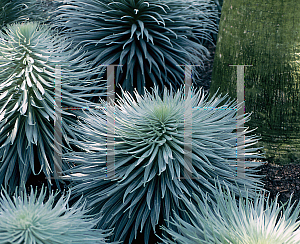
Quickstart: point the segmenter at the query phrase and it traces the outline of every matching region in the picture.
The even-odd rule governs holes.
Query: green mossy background
[[[300,33],[300,1],[296,0],[285,1],[281,0],[224,0],[221,17],[214,61],[210,94],[214,94],[219,87],[222,94],[228,93],[232,98],[236,98],[237,68],[228,65],[254,65],[250,67],[245,67],[245,112],[252,112],[251,121],[245,124],[252,129],[258,127],[255,133],[260,135],[262,139],[258,146],[264,146],[265,156],[269,162],[279,164],[300,163],[300,147],[299,130],[300,122],[299,83],[299,59],[300,49],[299,45]]]

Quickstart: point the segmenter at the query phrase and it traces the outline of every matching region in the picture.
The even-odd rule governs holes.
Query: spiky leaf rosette
[[[69,191],[67,195],[63,194],[57,201],[58,191],[53,195],[53,190],[46,201],[46,189],[42,188],[39,194],[31,188],[31,192],[27,195],[26,191],[19,194],[16,192],[12,199],[6,191],[2,189],[0,203],[0,243],[14,243],[33,244],[37,243],[44,244],[61,244],[70,243],[79,244],[83,243],[87,244],[96,243],[101,244],[108,243],[105,238],[112,234],[111,231],[105,231],[93,228],[98,220],[93,216],[86,215],[87,212],[86,203],[79,200],[69,207],[68,202],[71,192]]]
[[[193,64],[201,66],[209,53],[207,49],[201,44],[201,40],[210,38],[210,33],[217,30],[214,20],[215,15],[210,11],[206,11],[210,5],[201,0],[202,8],[198,12],[196,20],[189,15],[189,9],[182,7],[172,12],[163,1],[152,0],[148,1],[140,0],[89,0],[85,1],[77,0],[70,0],[68,3],[58,8],[54,22],[56,26],[65,28],[65,32],[69,35],[74,45],[80,45],[84,61],[89,63],[91,68],[104,68],[99,65],[119,64],[124,67],[118,66],[116,70],[116,86],[120,85],[132,94],[135,87],[141,95],[144,91],[143,87],[159,86],[161,91],[165,85],[179,88],[184,79],[184,65]],[[98,72],[93,69],[93,75]],[[197,73],[192,76],[196,77]]]
[[[165,237],[161,239],[163,243],[172,244],[188,244],[211,243],[211,244],[220,243],[226,244],[230,243],[235,244],[245,243],[291,244],[299,243],[300,237],[300,221],[296,221],[300,212],[300,201],[293,212],[291,213],[295,202],[291,205],[291,196],[288,202],[288,206],[284,208],[287,203],[279,205],[277,202],[278,194],[273,202],[269,203],[270,194],[268,194],[266,199],[264,191],[256,195],[255,200],[240,197],[238,203],[235,200],[235,193],[227,186],[223,192],[219,181],[214,193],[217,202],[211,201],[211,197],[203,195],[204,201],[195,196],[197,204],[190,202],[186,202],[191,219],[193,219],[192,224],[188,223],[175,214],[175,219],[172,219],[171,223],[175,228],[170,228],[162,227],[166,232],[172,236],[173,240]],[[213,206],[210,206],[209,201],[213,202]],[[178,227],[178,231],[173,230]]]
[[[208,109],[202,107],[215,107],[227,97],[219,96],[208,101],[201,89],[196,92],[190,89],[186,101],[182,90],[177,91],[174,95],[165,88],[162,100],[159,95],[157,87],[151,95],[145,88],[146,95],[142,98],[135,89],[136,100],[127,92],[123,92],[124,99],[119,97],[115,110],[111,105],[104,105],[107,109],[102,112],[90,110],[79,122],[78,129],[78,140],[72,142],[87,152],[82,152],[65,154],[64,158],[69,161],[80,165],[69,170],[69,174],[74,183],[73,189],[75,197],[83,193],[87,199],[89,205],[93,207],[93,213],[103,212],[104,216],[98,225],[108,227],[115,227],[114,240],[123,240],[131,227],[130,244],[139,229],[145,228],[144,237],[147,244],[151,227],[155,230],[161,211],[164,219],[168,220],[172,208],[180,216],[187,220],[187,216],[179,209],[185,209],[178,197],[189,198],[194,191],[198,196],[202,191],[212,193],[214,188],[213,179],[220,176],[226,182],[241,185],[252,190],[256,184],[261,187],[259,176],[251,175],[255,170],[245,169],[245,175],[236,175],[235,168],[228,163],[237,164],[236,151],[236,134],[232,131],[241,125],[242,121],[240,117],[237,124],[234,102],[227,101],[222,109],[218,110]],[[184,145],[185,119],[192,119],[192,159],[192,167],[185,163],[185,156],[190,155]],[[246,158],[251,157],[262,157],[255,154],[256,149],[248,148],[256,139],[246,136],[245,145]],[[114,157],[115,163],[113,168],[106,167],[107,157]],[[191,118],[184,117],[185,110],[194,107]],[[246,167],[258,166],[262,163],[254,164],[245,162]],[[107,179],[106,174],[115,174],[116,179]],[[189,178],[184,171],[193,173],[194,179]],[[107,143],[107,138],[114,138],[114,143]],[[115,122],[110,123],[108,117],[115,118]],[[245,129],[238,137],[247,134]],[[108,148],[114,144],[114,150]],[[183,181],[179,177],[186,177]],[[246,121],[250,118],[248,114]]]
[[[0,36],[0,184],[7,186],[13,191],[18,184],[25,184],[30,173],[37,174],[33,164],[38,159],[42,170],[48,178],[54,174],[54,123],[62,119],[62,127],[63,151],[69,136],[75,137],[68,125],[76,122],[76,115],[79,111],[68,112],[63,110],[60,115],[56,113],[55,93],[59,88],[55,89],[55,79],[56,65],[61,65],[61,107],[84,107],[92,104],[82,98],[87,95],[91,84],[79,84],[79,81],[72,77],[66,61],[71,53],[67,49],[67,43],[50,31],[49,27],[33,22],[9,25]],[[56,165],[64,170],[69,167],[65,162],[61,165]]]

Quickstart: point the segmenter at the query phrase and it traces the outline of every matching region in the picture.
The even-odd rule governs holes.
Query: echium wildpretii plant
[[[132,95],[135,87],[141,95],[144,91],[143,87],[159,86],[161,91],[165,85],[168,87],[179,88],[184,78],[184,65],[203,65],[203,61],[207,59],[209,52],[201,43],[205,38],[211,41],[210,33],[218,31],[214,20],[217,16],[217,10],[213,11],[209,10],[210,4],[206,1],[199,1],[197,12],[187,7],[186,5],[174,8],[173,12],[164,1],[146,0],[71,0],[64,5],[59,7],[54,14],[53,22],[58,27],[63,28],[74,45],[80,47],[84,60],[92,70],[91,74],[103,74],[100,70],[111,64],[122,65],[116,68],[116,87],[121,85],[124,90],[129,91]],[[193,77],[197,78],[197,71]]]
[[[68,143],[68,136],[75,138],[73,132],[69,129],[69,124],[76,123],[76,115],[81,111],[63,111],[59,114],[60,109],[56,103],[55,92],[61,93],[61,108],[76,107],[82,108],[93,104],[84,100],[83,96],[89,96],[90,83],[76,80],[76,74],[71,75],[71,70],[68,70],[68,60],[71,53],[63,39],[52,33],[49,27],[33,22],[10,25],[4,28],[5,32],[0,33],[0,184],[8,186],[11,191],[18,185],[25,184],[31,172],[36,173],[43,171],[46,177],[50,178],[55,173],[54,164],[64,170],[68,168],[67,163],[58,162],[59,158],[54,163],[54,123],[61,123],[61,128],[57,131],[62,133],[62,151]],[[35,161],[40,163],[41,169],[35,169]],[[61,143],[58,135],[57,143]],[[59,154],[59,144],[56,148]],[[55,81],[57,71],[57,85]],[[56,69],[56,65],[61,67]],[[103,88],[99,86],[98,90]],[[57,86],[55,91],[55,83]]]
[[[300,222],[298,218],[300,211],[300,201],[292,212],[295,202],[291,205],[291,196],[288,202],[288,206],[284,208],[287,203],[283,204],[279,207],[277,202],[278,194],[273,202],[269,203],[270,194],[268,194],[266,199],[264,191],[256,195],[255,199],[244,198],[240,197],[238,203],[236,201],[236,196],[232,190],[231,191],[227,185],[224,193],[221,188],[219,181],[215,193],[216,202],[212,201],[209,196],[203,196],[204,201],[195,196],[197,204],[187,201],[186,203],[192,224],[185,221],[176,214],[174,219],[170,222],[175,228],[171,228],[161,227],[173,238],[171,239],[164,236],[163,243],[170,244],[190,244],[209,243],[213,244],[217,243],[228,244],[252,244],[256,243],[277,244],[297,244],[300,240]],[[209,201],[213,203],[211,207]],[[178,230],[174,231],[176,227]]]
[[[112,234],[112,231],[102,230],[92,228],[97,224],[98,217],[87,215],[88,210],[85,202],[80,199],[70,207],[68,202],[70,197],[70,191],[65,196],[64,192],[58,199],[58,192],[52,193],[46,198],[46,189],[42,188],[38,196],[37,188],[34,192],[31,186],[31,192],[27,195],[26,191],[19,193],[16,192],[12,199],[7,192],[3,189],[1,193],[0,204],[0,243],[6,244],[11,243],[34,244],[65,244],[69,243],[80,244],[88,244],[95,243],[99,244],[112,243],[107,241],[107,237]]]
[[[236,128],[241,128],[242,118],[236,119],[236,102],[227,101],[221,109],[215,109],[226,97],[217,96],[208,101],[202,90],[197,91],[189,89],[186,100],[182,90],[174,94],[165,88],[163,98],[160,98],[157,87],[152,95],[145,89],[146,94],[142,98],[135,89],[136,101],[128,92],[124,92],[114,107],[103,102],[104,111],[92,111],[81,118],[76,128],[78,141],[72,140],[74,144],[87,152],[67,153],[63,156],[67,161],[80,165],[68,170],[73,182],[74,197],[83,194],[86,198],[89,206],[93,207],[92,213],[103,212],[103,217],[97,225],[106,228],[115,227],[114,240],[124,240],[128,231],[130,235],[130,243],[136,236],[138,230],[144,230],[145,243],[147,244],[151,227],[154,231],[161,214],[165,220],[169,220],[172,209],[187,222],[189,217],[179,209],[185,209],[179,197],[186,199],[192,196],[192,192],[201,197],[201,192],[207,192],[213,196],[214,187],[213,182],[214,178],[220,177],[227,183],[235,183],[239,186],[245,186],[254,196],[254,186],[257,185],[257,189],[261,189],[262,185],[258,176],[250,174],[257,170],[246,168],[245,173],[236,175],[235,164],[240,165],[237,160],[242,156],[236,157],[236,138],[245,135],[248,131],[237,134],[233,132]],[[263,157],[257,153],[255,148],[247,148],[258,140],[253,136],[245,136],[245,157],[258,158]],[[185,147],[185,121],[192,121],[192,154]],[[253,163],[247,162],[241,166],[249,167],[258,167],[261,162]],[[190,118],[185,115],[185,111],[193,108]],[[188,166],[186,159],[192,160],[192,165]],[[193,179],[189,178],[188,171],[192,173]],[[114,138],[114,142],[110,143],[108,138]],[[249,114],[244,120],[249,121]],[[109,179],[113,175],[117,178]]]

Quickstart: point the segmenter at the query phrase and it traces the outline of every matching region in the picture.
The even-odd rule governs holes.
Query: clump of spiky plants
[[[103,212],[103,216],[98,226],[115,227],[114,240],[124,240],[131,226],[130,243],[136,235],[138,230],[144,230],[145,243],[147,244],[151,227],[154,231],[161,213],[164,219],[169,220],[172,208],[180,216],[187,220],[187,216],[181,211],[184,207],[179,197],[186,198],[191,197],[192,192],[200,196],[202,191],[211,194],[214,188],[213,179],[219,177],[230,183],[236,182],[240,186],[244,186],[252,191],[256,183],[259,190],[261,186],[259,176],[251,175],[256,169],[245,169],[245,174],[236,176],[236,166],[232,167],[230,163],[240,165],[237,161],[240,157],[236,158],[236,138],[247,134],[246,130],[238,135],[232,131],[241,127],[242,118],[236,119],[235,103],[228,100],[222,108],[213,110],[227,97],[217,96],[208,101],[202,90],[196,91],[191,88],[186,95],[179,89],[175,95],[165,88],[163,98],[159,98],[157,86],[152,95],[145,89],[146,95],[142,98],[135,89],[136,100],[127,92],[123,92],[114,108],[110,105],[103,104],[106,109],[102,111],[91,111],[82,117],[77,128],[79,141],[72,140],[74,144],[87,152],[82,152],[65,154],[64,158],[69,161],[80,165],[69,170],[69,174],[73,182],[74,197],[83,193],[89,205],[93,207],[93,213]],[[245,145],[246,158],[250,157],[254,158],[262,156],[255,153],[256,149],[248,147],[257,141],[254,136],[250,137],[246,136]],[[186,121],[190,121],[192,125],[192,149],[186,149],[185,133]],[[257,164],[246,162],[244,167],[255,167],[262,163]],[[184,112],[190,109],[192,113],[188,116]],[[192,165],[188,165],[188,160],[192,160]],[[192,173],[192,180],[187,172]],[[250,120],[248,114],[246,121]]]
[[[201,9],[198,9],[197,20],[190,17],[190,9],[183,7],[176,8],[176,11],[171,11],[164,1],[126,0],[89,0],[85,1],[77,0],[71,0],[66,4],[59,7],[55,14],[54,22],[56,26],[65,28],[66,32],[71,39],[74,45],[79,45],[85,62],[89,63],[89,68],[104,68],[100,66],[113,64],[124,65],[116,67],[116,85],[122,85],[123,89],[132,93],[135,87],[141,95],[144,91],[142,87],[150,87],[156,85],[163,89],[164,85],[171,86],[175,89],[180,87],[184,78],[184,65],[193,64],[201,66],[209,52],[200,42],[205,39],[210,39],[210,33],[218,31],[214,22],[217,12],[208,11],[210,4],[206,1],[200,1]],[[102,73],[98,70],[93,69],[93,74]]]
[[[0,33],[0,159],[0,184],[7,186],[13,191],[16,186],[25,184],[31,172],[36,174],[35,161],[39,161],[41,169],[51,182],[50,178],[55,172],[55,165],[63,170],[69,168],[65,162],[60,165],[59,158],[54,163],[54,125],[61,122],[61,129],[58,128],[57,133],[62,133],[61,140],[57,135],[57,145],[63,142],[62,151],[68,142],[67,136],[75,136],[69,128],[69,124],[76,123],[76,115],[80,111],[61,111],[57,103],[61,100],[61,107],[77,107],[81,108],[92,104],[81,98],[88,95],[89,83],[84,81],[80,84],[71,74],[68,70],[68,61],[71,50],[67,51],[67,43],[56,35],[45,25],[40,25],[34,21],[26,23],[10,25],[4,28],[4,32]],[[61,99],[57,97],[61,92]],[[58,145],[56,149],[60,153]]]
[[[190,201],[186,202],[192,223],[191,224],[183,220],[175,213],[175,217],[171,222],[175,228],[170,228],[162,227],[172,238],[173,240],[165,237],[161,239],[163,243],[172,244],[190,244],[209,243],[213,244],[217,243],[230,244],[250,243],[287,244],[294,244],[299,243],[300,237],[300,220],[297,221],[300,210],[300,201],[292,214],[291,212],[295,203],[291,204],[291,196],[288,202],[288,206],[284,209],[287,203],[283,204],[279,207],[277,202],[278,194],[273,202],[269,203],[269,193],[266,200],[265,191],[256,195],[255,200],[240,197],[238,203],[235,201],[236,197],[233,191],[227,186],[225,191],[222,191],[219,181],[215,193],[216,202],[212,201],[209,196],[203,196],[204,201],[199,199],[195,194],[196,204]],[[211,207],[209,201],[213,203]],[[177,227],[178,231],[174,231]]]
[[[37,243],[44,244],[50,244],[83,243],[87,244],[96,243],[101,244],[108,243],[106,239],[113,232],[104,230],[94,229],[93,228],[97,222],[97,217],[86,215],[88,211],[86,207],[86,203],[82,202],[82,198],[76,202],[70,208],[68,202],[71,194],[70,189],[67,195],[63,194],[57,199],[59,192],[51,193],[46,199],[46,189],[42,188],[38,196],[37,188],[34,192],[31,186],[31,192],[27,195],[26,191],[18,194],[16,190],[12,200],[4,188],[1,193],[0,204],[0,243],[14,243],[33,244]]]

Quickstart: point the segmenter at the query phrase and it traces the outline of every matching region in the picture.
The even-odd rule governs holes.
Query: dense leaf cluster
[[[252,174],[256,171],[252,169],[246,169],[244,175],[236,177],[236,167],[231,166],[244,167],[255,167],[261,164],[248,163],[241,165],[238,161],[242,156],[236,156],[236,133],[233,133],[234,129],[241,126],[243,119],[236,120],[236,105],[228,100],[220,110],[211,108],[216,108],[226,97],[218,96],[208,100],[201,90],[197,91],[191,90],[184,97],[183,88],[174,94],[165,88],[163,98],[159,98],[157,87],[151,95],[147,90],[143,98],[135,91],[136,100],[127,91],[114,107],[103,102],[105,110],[97,112],[92,110],[80,119],[76,135],[79,140],[71,141],[85,152],[64,154],[66,160],[78,165],[70,170],[71,180],[77,183],[73,186],[74,196],[86,195],[89,206],[93,208],[92,213],[103,212],[103,217],[97,226],[107,228],[115,228],[114,240],[124,240],[131,226],[130,243],[137,234],[138,229],[144,230],[145,243],[148,243],[151,227],[154,232],[160,215],[168,222],[173,210],[187,222],[190,218],[183,212],[185,208],[181,199],[189,200],[193,193],[201,197],[201,192],[206,192],[212,196],[214,191],[214,179],[218,177],[226,181],[221,184],[237,184],[241,189],[243,195],[246,189],[251,190],[251,198],[254,193],[254,185],[259,189],[263,189],[259,177]],[[257,138],[245,136],[245,148],[246,157],[262,157],[255,154],[256,148],[246,148],[256,142]],[[191,148],[186,150],[187,122],[191,121],[192,133]],[[114,138],[113,150],[108,148],[108,137]],[[107,161],[112,155],[114,159],[114,167],[110,168]],[[190,115],[185,114],[185,110],[193,110]],[[239,136],[248,134],[245,129]],[[111,124],[108,118],[116,118]],[[233,191],[239,193],[236,185]],[[107,178],[111,173],[114,179]],[[188,164],[189,159],[192,163]]]
[[[257,240],[292,243],[299,238],[299,231],[294,231],[300,223],[295,221],[296,214],[289,216],[289,204],[283,220],[273,224],[280,210],[276,203],[264,211],[264,194],[256,195],[263,187],[260,177],[254,174],[262,162],[243,162],[244,155],[237,155],[237,149],[244,148],[245,158],[263,158],[252,145],[256,144],[259,138],[247,134],[251,133],[242,124],[250,119],[249,113],[245,118],[236,115],[240,105],[226,96],[214,94],[209,100],[201,89],[183,87],[186,65],[202,65],[209,54],[205,42],[212,42],[218,28],[218,20],[223,1],[213,0],[188,0],[182,1],[160,0],[57,0],[47,3],[43,0],[1,0],[0,5],[0,183],[3,187],[0,200],[0,243],[50,244],[69,243],[123,243],[127,238],[131,244],[139,232],[143,232],[145,244],[151,243],[150,233],[158,230],[159,222],[162,218],[164,236],[159,238],[166,243],[253,243]],[[26,192],[26,182],[31,174],[44,174],[51,188],[53,175],[57,188],[62,181],[71,181],[72,198],[70,190],[67,196],[49,193],[42,187],[38,197],[37,191]],[[107,93],[107,79],[104,72],[106,65],[121,65],[116,68],[115,82],[122,92],[116,101],[106,102],[103,98]],[[193,83],[200,77],[196,67],[192,74]],[[245,144],[237,145],[237,138],[245,138]],[[236,168],[244,170],[244,174],[236,174]],[[18,185],[20,191],[11,196]],[[61,134],[61,141],[57,142],[57,134]],[[64,177],[58,178],[56,173],[63,173]],[[100,102],[90,102],[96,97]],[[63,159],[57,162],[57,154]],[[154,88],[151,95],[149,87]]]
[[[72,0],[57,9],[53,22],[58,27],[64,29],[65,34],[69,37],[74,46],[81,46],[81,57],[90,69],[98,68],[100,75],[104,65],[117,64],[116,73],[116,86],[121,85],[123,89],[132,93],[135,87],[141,95],[144,91],[143,87],[159,86],[161,91],[165,84],[175,90],[184,82],[184,65],[198,65],[203,66],[203,62],[209,54],[208,50],[201,44],[206,39],[212,41],[210,34],[217,31],[216,21],[217,17],[217,9],[209,10],[210,5],[207,0],[174,3],[170,1],[120,0],[115,1],[107,0]],[[194,79],[198,78],[195,72]]]

